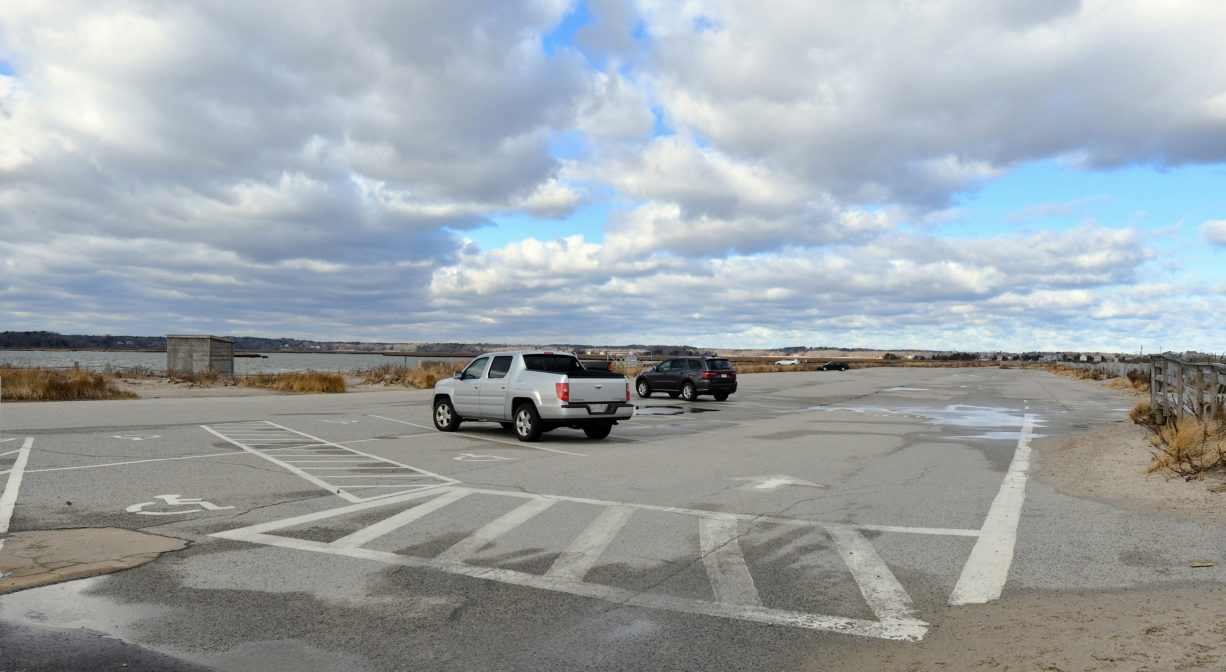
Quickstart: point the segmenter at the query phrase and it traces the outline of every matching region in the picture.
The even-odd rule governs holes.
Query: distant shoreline
[[[235,349],[235,356],[242,356],[248,353],[259,355],[279,353],[288,354],[353,355],[377,355],[397,357],[434,358],[467,358],[474,357],[483,353],[474,353],[460,352],[452,353],[405,351],[326,350],[312,349],[264,349],[244,350]],[[0,347],[0,352],[95,352],[118,353],[166,353],[166,349],[77,347],[60,348],[46,347]]]

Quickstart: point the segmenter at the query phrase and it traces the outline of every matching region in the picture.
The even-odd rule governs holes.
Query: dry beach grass
[[[187,374],[170,377],[152,376],[120,376],[109,371],[71,370],[57,370],[0,366],[0,401],[59,401],[125,399],[142,398],[144,391],[186,390],[204,388],[241,388],[298,394],[343,393],[347,391],[346,377],[338,373],[315,372],[264,374],[230,377],[213,374]]]
[[[136,398],[136,394],[116,386],[116,377],[108,373],[84,370],[70,370],[64,371],[35,368],[29,369],[0,365],[0,400],[7,402],[16,401],[61,401]]]

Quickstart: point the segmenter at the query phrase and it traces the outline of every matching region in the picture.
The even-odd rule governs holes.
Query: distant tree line
[[[66,349],[94,349],[98,348],[142,350],[165,350],[167,340],[163,337],[132,336],[124,335],[67,335],[46,331],[0,331],[0,348],[19,349],[38,349],[43,348]]]
[[[626,347],[627,349],[638,352],[646,352],[654,358],[659,357],[693,356],[716,355],[715,351],[707,349],[703,349],[690,346],[654,345],[633,344]]]

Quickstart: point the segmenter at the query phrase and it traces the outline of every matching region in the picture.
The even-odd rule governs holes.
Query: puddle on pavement
[[[697,407],[661,406],[643,406],[635,408],[635,415],[680,415],[686,413],[696,414],[697,413],[718,412],[719,409],[713,409]]]
[[[0,620],[11,623],[66,628],[83,628],[127,639],[135,623],[162,615],[170,609],[154,605],[122,603],[92,594],[93,590],[109,578],[100,576],[38,587],[4,595],[0,608]]]
[[[914,406],[910,407],[888,408],[877,406],[816,406],[794,411],[777,411],[783,413],[822,411],[849,411],[859,413],[874,413],[911,416],[925,418],[930,425],[976,429],[1019,428],[1023,427],[1025,414],[1015,409],[1000,407],[984,407],[968,405],[951,405],[939,409]],[[1019,431],[987,431],[980,433],[951,437],[955,439],[1019,440],[1023,433]],[[1032,414],[1032,428],[1045,426],[1043,419],[1036,414]],[[1030,432],[1030,438],[1042,438],[1046,435]]]

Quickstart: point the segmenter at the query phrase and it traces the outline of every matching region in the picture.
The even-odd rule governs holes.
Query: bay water
[[[469,357],[388,355],[365,353],[274,353],[262,353],[261,357],[234,357],[235,374],[315,372],[346,373],[375,369],[385,365],[415,368],[426,362],[440,362],[453,363],[459,370]],[[101,370],[108,366],[117,372],[165,374],[167,362],[166,352],[106,351],[80,350],[0,350],[0,365],[9,365],[20,368],[69,369],[75,368]]]

